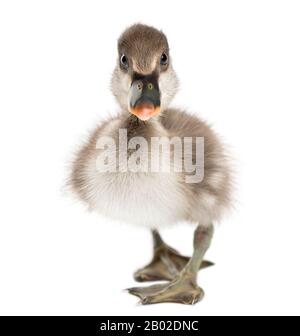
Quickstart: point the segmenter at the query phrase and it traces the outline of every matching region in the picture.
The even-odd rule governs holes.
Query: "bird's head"
[[[171,63],[167,38],[162,32],[152,27],[140,24],[135,24],[124,31],[118,41],[118,57],[116,67],[113,73],[111,86],[113,93],[123,110],[127,110],[142,120],[147,120],[167,108],[171,100],[177,92],[178,83],[177,78]]]

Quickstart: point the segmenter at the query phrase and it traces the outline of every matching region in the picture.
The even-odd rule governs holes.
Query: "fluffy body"
[[[186,221],[207,225],[218,220],[229,204],[230,196],[230,172],[222,144],[208,125],[197,118],[182,111],[174,109],[168,109],[159,117],[145,123],[140,121],[135,116],[129,116],[127,111],[101,124],[92,134],[90,138],[77,155],[73,165],[71,180],[71,185],[76,194],[87,204],[89,208],[111,218],[142,226],[154,228],[174,224],[180,221]],[[106,136],[114,138],[117,145],[117,154],[120,148],[118,143],[119,129],[127,129],[129,141],[131,137],[141,136],[150,141],[151,137],[204,137],[204,179],[198,183],[185,183],[185,172],[121,172],[98,172],[96,162],[101,150],[96,148],[99,137]],[[118,162],[120,166],[126,162]],[[131,153],[127,153],[126,160]],[[147,150],[151,151],[150,145]]]

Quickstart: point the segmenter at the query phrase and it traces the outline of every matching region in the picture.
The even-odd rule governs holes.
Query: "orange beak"
[[[128,107],[129,112],[144,121],[148,120],[155,115],[160,112],[160,95],[157,78],[152,75],[147,76],[139,76],[138,79],[133,80],[130,90],[129,94]]]
[[[154,116],[160,112],[160,107],[158,106],[154,107],[156,106],[152,103],[148,102],[141,102],[134,107],[130,107],[130,112],[136,116],[141,120],[145,121],[149,119]]]

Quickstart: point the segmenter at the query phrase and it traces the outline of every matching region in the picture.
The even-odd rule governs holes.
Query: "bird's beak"
[[[149,119],[155,115],[160,112],[160,94],[157,79],[152,75],[147,76],[140,76],[135,78],[132,82],[129,94],[128,106],[129,112],[135,115],[140,119],[144,121]]]

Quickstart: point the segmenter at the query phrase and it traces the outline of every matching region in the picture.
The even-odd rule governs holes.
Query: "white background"
[[[300,246],[299,184],[300,60],[300,6],[298,1],[148,1],[1,1],[0,6],[0,224],[0,314],[77,315],[219,315],[300,314]],[[181,82],[181,89],[173,105],[187,108],[212,123],[230,146],[236,161],[237,207],[218,229],[207,258],[216,262],[216,266],[199,274],[199,284],[207,291],[204,301],[193,307],[169,304],[142,307],[136,304],[137,299],[121,290],[136,284],[131,276],[136,268],[144,265],[151,257],[151,239],[149,231],[117,223],[88,212],[63,191],[69,161],[78,144],[100,119],[118,110],[109,90],[110,76],[116,61],[116,41],[123,29],[134,22],[148,23],[162,29],[168,36],[175,67]],[[181,225],[161,232],[169,243],[188,255],[192,250],[192,226]]]

